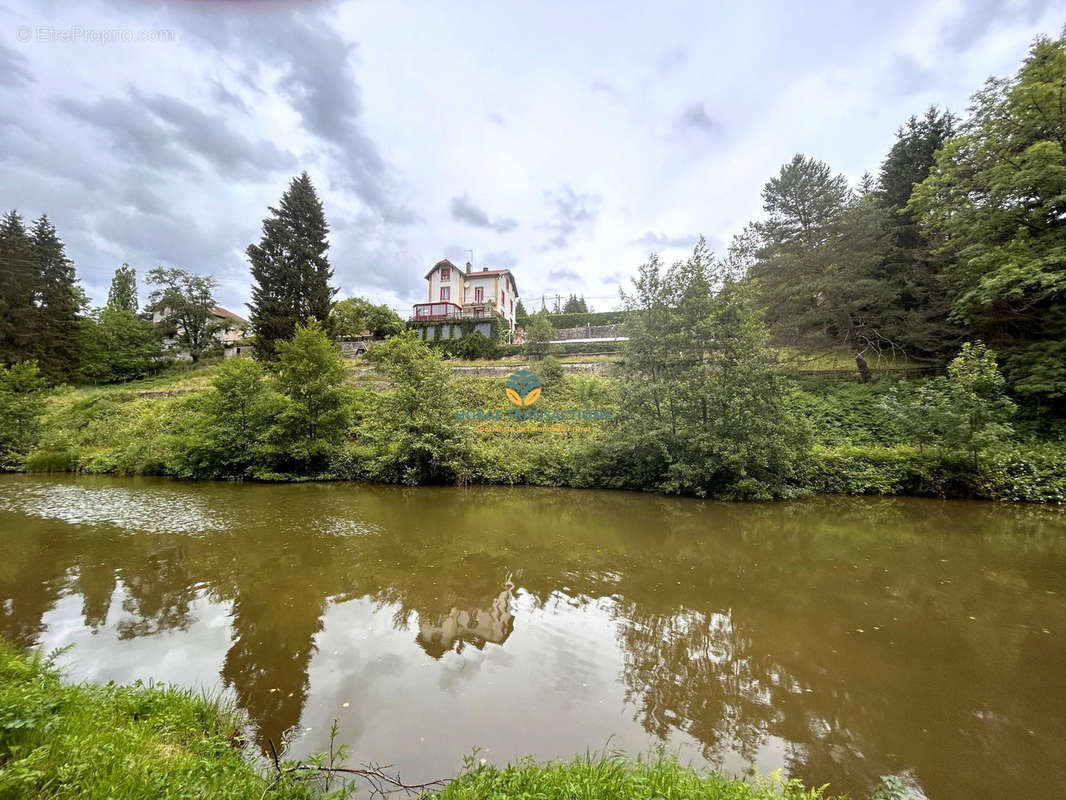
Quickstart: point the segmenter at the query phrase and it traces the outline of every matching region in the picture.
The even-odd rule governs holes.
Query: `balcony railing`
[[[462,308],[457,304],[449,302],[439,302],[435,303],[429,303],[415,304],[413,310],[413,315],[412,319],[417,322],[459,319],[461,316]]]
[[[495,301],[483,301],[485,302],[469,303],[464,306],[449,302],[423,303],[414,305],[413,310],[412,320],[416,322],[427,322],[466,319],[490,319],[498,314]]]

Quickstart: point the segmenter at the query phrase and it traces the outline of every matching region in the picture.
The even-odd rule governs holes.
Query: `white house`
[[[249,326],[248,321],[229,310],[218,306],[211,308],[209,322],[213,324],[215,328],[214,337],[224,347],[231,346],[245,337],[245,332]],[[153,324],[158,324],[170,316],[170,308],[153,311],[152,318]],[[177,341],[176,331],[175,334],[164,337],[164,344],[171,346]]]
[[[515,307],[519,298],[515,279],[509,269],[472,268],[468,261],[464,270],[445,259],[435,264],[425,276],[427,283],[427,302],[414,305],[412,320],[416,322],[429,322],[452,321],[463,319],[490,319],[494,316],[502,317],[511,332],[515,327]]]

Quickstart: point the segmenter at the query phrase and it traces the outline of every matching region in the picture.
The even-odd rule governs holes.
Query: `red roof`
[[[231,311],[222,307],[216,306],[213,307],[211,312],[213,316],[234,319],[246,324],[248,324],[248,321]]]
[[[508,268],[488,269],[472,269],[468,272],[458,267],[447,259],[443,259],[435,264],[426,274],[424,277],[428,280],[434,271],[441,267],[447,267],[456,271],[462,276],[469,278],[475,278],[479,276],[492,276],[507,275],[517,294],[517,284],[512,273]]]

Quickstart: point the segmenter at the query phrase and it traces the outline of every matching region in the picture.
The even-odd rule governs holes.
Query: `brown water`
[[[62,657],[74,679],[127,681],[151,678],[224,691],[234,696],[258,725],[257,742],[286,740],[293,756],[324,748],[333,716],[356,758],[393,762],[410,779],[451,775],[475,745],[498,764],[524,754],[561,758],[606,746],[643,753],[661,742],[688,761],[738,774],[782,768],[787,774],[863,797],[882,774],[897,774],[930,798],[1061,797],[1066,765],[1066,513],[1054,509],[906,499],[819,498],[792,503],[737,505],[624,493],[515,488],[404,488],[349,485],[225,485],[142,480],[0,476],[0,633],[27,644],[74,647]]]

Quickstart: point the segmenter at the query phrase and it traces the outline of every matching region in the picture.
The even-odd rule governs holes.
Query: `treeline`
[[[231,319],[220,324],[215,315],[217,280],[212,276],[172,267],[156,267],[146,274],[150,291],[147,305],[141,311],[135,269],[125,263],[114,272],[106,305],[92,309],[52,222],[43,214],[28,230],[17,210],[11,210],[0,223],[0,363],[6,367],[32,362],[47,383],[108,383],[145,377],[171,364],[175,355],[197,361],[206,354],[222,351],[216,334],[224,327],[239,325]],[[260,243],[249,245],[247,253],[254,283],[250,308],[255,334],[244,339],[264,362],[277,359],[279,344],[292,338],[298,325],[314,319],[333,337],[385,337],[402,331],[406,324],[390,309],[358,297],[334,302],[337,290],[331,283],[333,272],[328,260],[327,225],[322,205],[306,173],[293,179],[277,208],[271,208]]]
[[[21,361],[36,360],[42,373],[53,381],[69,380],[76,374],[79,361],[78,315],[88,302],[77,282],[73,264],[68,258],[54,226],[46,215],[39,216],[28,230],[17,210],[6,213],[0,222],[0,363],[10,365]]]
[[[1066,409],[1066,190],[1066,38],[1038,39],[1015,77],[991,80],[973,98],[968,115],[962,119],[932,107],[922,118],[911,118],[899,131],[875,178],[869,175],[853,188],[827,164],[798,154],[763,189],[765,217],[750,224],[732,243],[728,259],[735,270],[757,284],[775,338],[786,343],[840,343],[852,348],[862,380],[870,380],[872,358],[887,354],[944,362],[965,340],[981,339],[999,353],[1012,392],[1041,415],[1062,416]]]

